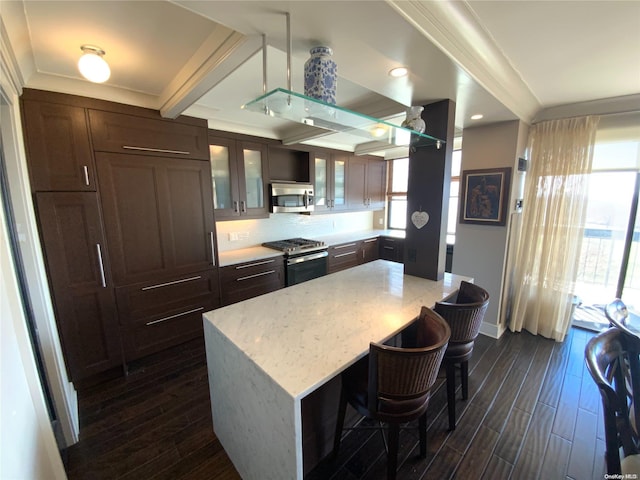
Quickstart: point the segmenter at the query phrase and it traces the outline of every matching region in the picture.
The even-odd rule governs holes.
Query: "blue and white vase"
[[[306,96],[321,100],[330,104],[336,104],[337,68],[335,61],[331,58],[332,52],[331,48],[324,46],[318,46],[310,50],[311,57],[306,62],[304,66],[304,73],[305,77],[304,88],[304,93]]]

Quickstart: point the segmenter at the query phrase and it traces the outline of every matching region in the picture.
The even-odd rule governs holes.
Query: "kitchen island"
[[[327,384],[335,381],[341,372],[367,354],[370,342],[385,342],[400,332],[416,318],[422,305],[430,306],[456,292],[461,281],[470,278],[448,274],[439,282],[403,274],[403,264],[379,260],[360,266],[293,286],[205,313],[203,318],[214,431],[243,479],[276,480],[301,479],[313,466],[304,448],[324,451],[321,445],[307,443],[308,431],[318,421],[316,412],[309,414],[303,403]]]

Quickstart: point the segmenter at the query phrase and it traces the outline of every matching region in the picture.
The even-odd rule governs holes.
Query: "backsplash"
[[[354,212],[348,213],[317,215],[283,214],[271,214],[269,219],[226,221],[216,222],[218,248],[220,252],[258,246],[267,241],[272,241],[298,237],[313,238],[318,236],[360,231],[373,229],[374,212]]]

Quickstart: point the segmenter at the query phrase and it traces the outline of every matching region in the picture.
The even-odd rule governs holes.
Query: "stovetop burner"
[[[282,251],[286,253],[294,253],[326,249],[325,242],[301,238],[293,238],[279,241],[263,242],[262,246]]]

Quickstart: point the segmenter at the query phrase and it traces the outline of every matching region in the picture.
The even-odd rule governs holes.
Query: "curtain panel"
[[[598,117],[585,117],[547,121],[534,125],[529,132],[528,149],[530,160],[526,179],[520,232],[516,239],[516,251],[514,260],[509,328],[513,331],[525,330],[562,342],[571,324],[572,305],[580,251],[583,236],[587,199],[588,176],[591,170]]]

